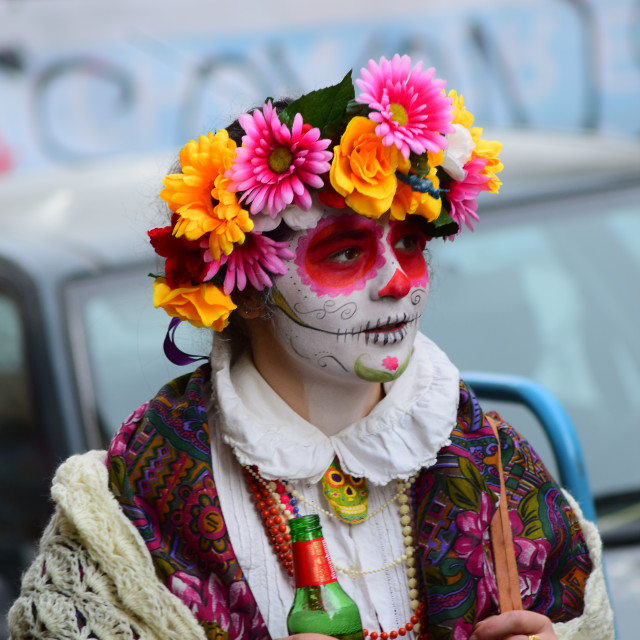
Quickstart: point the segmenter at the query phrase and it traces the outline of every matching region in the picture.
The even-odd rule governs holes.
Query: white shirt
[[[368,512],[374,511],[396,494],[396,478],[406,479],[421,469],[432,465],[440,448],[447,445],[457,417],[459,373],[443,352],[422,334],[418,334],[413,355],[406,370],[398,380],[385,384],[386,395],[367,416],[329,437],[295,413],[264,381],[246,353],[230,368],[225,342],[217,340],[212,353],[212,397],[208,407],[210,421],[213,425],[212,454],[214,478],[232,545],[272,636],[287,636],[286,616],[293,600],[293,587],[272,549],[241,471],[241,464],[257,465],[264,479],[285,479],[309,501],[330,511],[319,480],[337,454],[344,472],[356,477],[366,477],[369,489]],[[362,571],[386,566],[405,552],[397,501],[361,524],[350,525],[321,514],[321,523],[330,554],[335,564]],[[364,627],[370,630],[392,630],[404,625],[411,616],[405,564],[401,563],[383,571],[356,577],[339,572],[339,582],[359,606]],[[299,500],[301,515],[318,512]]]

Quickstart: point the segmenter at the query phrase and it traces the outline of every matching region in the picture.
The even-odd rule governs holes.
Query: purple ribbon
[[[175,333],[182,320],[175,317],[171,319],[164,341],[163,348],[166,356],[174,365],[183,366],[194,363],[201,360],[208,360],[208,356],[202,355],[189,354],[181,350],[175,343]]]

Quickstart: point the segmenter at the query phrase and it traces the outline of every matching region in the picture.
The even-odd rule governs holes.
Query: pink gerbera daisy
[[[286,274],[287,268],[283,261],[292,259],[296,256],[289,248],[289,243],[275,241],[265,236],[255,233],[247,235],[244,244],[235,246],[232,252],[228,255],[222,254],[219,261],[213,260],[209,251],[205,250],[204,259],[208,265],[206,280],[213,278],[222,266],[226,264],[226,272],[223,285],[223,290],[226,295],[230,295],[236,287],[240,291],[244,290],[248,281],[255,289],[260,290],[272,286],[271,275]],[[205,240],[202,247],[209,247]]]
[[[368,69],[361,68],[361,78],[357,79],[355,84],[364,92],[357,97],[357,101],[367,103],[371,111],[369,118],[373,121],[379,123],[375,131],[376,135],[382,138],[385,146],[395,144],[406,159],[412,152],[421,156],[428,150],[436,153],[448,146],[444,134],[452,132],[452,100],[443,93],[445,81],[433,78],[435,71],[434,67],[422,72],[423,62],[418,62],[412,71],[410,57],[396,54],[390,62],[382,56],[379,65],[371,59],[368,64]]]
[[[240,200],[251,204],[250,211],[253,216],[265,209],[273,219],[292,202],[306,211],[311,207],[311,196],[307,187],[319,189],[324,185],[320,175],[329,171],[332,153],[326,150],[332,141],[320,138],[320,130],[304,124],[300,114],[296,114],[291,129],[280,122],[275,109],[269,100],[261,110],[255,109],[252,114],[243,114],[238,119],[246,134],[231,167],[225,175],[230,179],[229,191],[243,192]]]
[[[450,206],[449,216],[458,224],[460,232],[463,222],[470,230],[474,229],[472,220],[479,221],[477,213],[477,198],[480,192],[488,189],[489,176],[482,172],[487,163],[487,158],[473,157],[464,166],[465,177],[461,180],[449,182],[446,186],[449,190],[446,196]]]

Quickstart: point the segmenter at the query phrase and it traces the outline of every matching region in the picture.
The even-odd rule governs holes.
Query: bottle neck
[[[337,581],[337,574],[328,552],[325,539],[320,533],[319,537],[312,539],[297,540],[292,542],[292,547],[295,583],[296,588],[301,588],[326,584]]]

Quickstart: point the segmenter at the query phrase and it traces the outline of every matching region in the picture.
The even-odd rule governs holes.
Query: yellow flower
[[[475,156],[482,157],[487,159],[487,163],[480,173],[489,177],[487,188],[490,193],[497,193],[502,183],[500,179],[495,175],[503,170],[503,165],[498,156],[502,148],[501,142],[495,141],[490,141],[482,139],[478,136],[474,153]],[[483,129],[477,128],[481,134]]]
[[[391,219],[404,220],[407,214],[415,215],[419,215],[430,221],[434,221],[440,215],[442,207],[442,198],[435,198],[428,193],[422,193],[417,191],[413,191],[408,184],[399,181],[397,190],[390,209]],[[434,188],[439,188],[439,179],[436,173],[436,167],[432,166],[426,177],[431,180]]]
[[[224,178],[224,173],[230,168],[236,153],[236,143],[230,139],[226,130],[222,129],[215,134],[209,132],[207,136],[200,136],[197,142],[191,139],[180,152],[180,162],[183,173],[167,175],[164,180],[165,187],[160,194],[161,198],[167,202],[170,209],[180,215],[174,229],[175,237],[185,236],[189,240],[194,241],[213,231],[220,242],[215,243],[214,258],[219,259],[221,250],[228,255],[232,249],[232,244],[244,242],[244,234],[252,230],[253,224],[247,211],[242,209],[235,194],[226,190],[229,181]],[[215,200],[220,202],[214,205]]]
[[[163,308],[168,315],[188,321],[193,325],[201,328],[206,327],[220,332],[227,326],[229,315],[236,307],[229,296],[223,293],[221,289],[211,283],[207,283],[196,286],[180,287],[175,289],[171,289],[164,278],[156,278],[154,282],[154,290],[153,303],[156,308]]]
[[[239,206],[236,195],[226,189],[231,180],[221,175],[216,179],[212,195],[219,201],[214,210],[215,218],[211,219],[209,242],[209,249],[214,260],[220,260],[221,254],[229,255],[233,249],[234,243],[243,244],[245,240],[245,234],[252,230],[254,225],[249,216],[249,212]]]
[[[503,146],[498,141],[488,141],[481,138],[483,129],[479,127],[473,127],[474,117],[464,106],[464,99],[462,95],[458,95],[455,90],[451,90],[448,95],[453,99],[453,124],[460,124],[469,130],[476,148],[472,153],[472,157],[480,157],[485,158],[487,162],[484,168],[480,173],[489,177],[487,188],[490,193],[497,193],[502,183],[496,175],[504,168],[498,156]]]
[[[351,119],[342,137],[339,145],[335,147],[330,173],[331,184],[336,191],[345,198],[346,205],[358,213],[376,219],[390,209],[397,187],[397,180],[395,173],[398,168],[408,171],[408,162],[395,146],[384,146],[381,139],[375,133],[376,123],[364,117],[357,116]]]
[[[464,105],[464,99],[462,95],[458,95],[455,90],[451,90],[448,95],[453,101],[452,105],[453,107],[453,119],[452,124],[459,124],[468,129],[472,127],[474,120],[474,116],[468,111]]]

